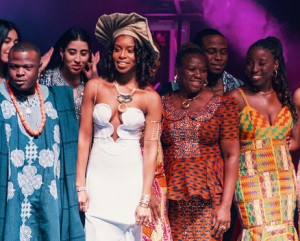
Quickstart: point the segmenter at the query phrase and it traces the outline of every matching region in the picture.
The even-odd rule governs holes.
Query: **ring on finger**
[[[219,228],[221,230],[226,230],[226,226],[224,225],[220,225]]]

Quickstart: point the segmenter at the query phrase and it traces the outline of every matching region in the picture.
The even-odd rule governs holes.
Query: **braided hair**
[[[279,62],[279,66],[277,72],[274,73],[272,79],[272,86],[275,91],[277,96],[279,100],[283,106],[287,106],[291,112],[294,120],[295,122],[298,121],[298,115],[296,111],[296,108],[292,100],[291,92],[290,91],[288,87],[288,83],[286,74],[286,70],[284,58],[283,54],[282,45],[279,39],[275,37],[271,36],[267,37],[268,38],[258,40],[249,47],[247,54],[257,47],[260,47],[271,52],[274,58],[274,60],[278,60]]]

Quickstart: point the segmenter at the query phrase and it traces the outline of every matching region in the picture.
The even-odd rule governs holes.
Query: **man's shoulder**
[[[226,88],[226,92],[231,90],[234,89],[238,88],[244,85],[244,82],[241,80],[237,78],[236,78],[232,75],[225,71],[224,71],[222,76],[223,84]]]

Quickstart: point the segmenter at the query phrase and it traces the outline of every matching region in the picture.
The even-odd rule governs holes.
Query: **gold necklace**
[[[274,92],[273,88],[271,91],[263,92],[265,91],[259,91],[260,94],[265,95],[269,95],[273,93]]]
[[[127,109],[127,103],[131,102],[132,101],[132,97],[134,94],[136,90],[136,88],[133,88],[127,87],[133,90],[128,94],[126,93],[122,93],[119,88],[119,84],[118,83],[114,83],[114,85],[118,94],[117,99],[120,104],[119,103],[118,108],[119,112],[125,112]]]
[[[181,104],[181,108],[184,109],[188,109],[190,107],[190,103],[198,97],[200,97],[198,96],[202,93],[200,91],[200,93],[195,96],[195,97],[183,100],[183,102]],[[178,92],[179,99],[180,98],[181,100],[181,98]]]

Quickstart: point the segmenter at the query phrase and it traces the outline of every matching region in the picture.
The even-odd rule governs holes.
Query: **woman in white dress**
[[[87,241],[132,241],[141,240],[141,225],[146,224],[151,221],[151,212],[149,206],[152,182],[154,177],[161,118],[161,101],[159,95],[147,84],[150,77],[150,68],[159,54],[153,43],[146,18],[134,13],[128,14],[115,13],[115,14],[101,16],[96,26],[96,36],[99,42],[103,44],[107,49],[102,71],[103,77],[90,80],[86,86],[81,110],[82,118],[80,126],[76,182],[80,209],[86,212],[86,219],[85,224]],[[144,142],[143,156],[140,145],[142,133]]]

